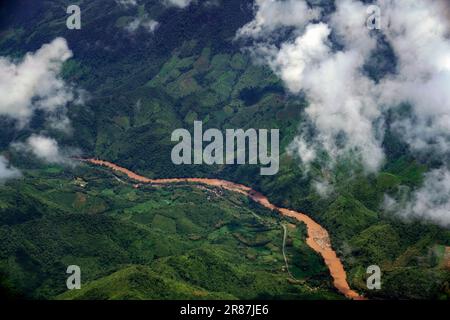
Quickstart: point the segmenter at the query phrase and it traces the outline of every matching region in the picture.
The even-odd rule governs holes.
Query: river
[[[333,283],[337,290],[349,299],[360,300],[366,299],[350,288],[347,278],[345,270],[341,261],[332,247],[329,235],[326,229],[305,214],[292,210],[275,206],[262,194],[244,185],[231,182],[226,180],[202,178],[183,178],[161,179],[150,179],[135,173],[127,169],[107,161],[95,159],[82,159],[82,161],[96,165],[106,167],[126,175],[131,179],[141,183],[145,183],[157,185],[163,185],[184,182],[189,183],[200,184],[217,187],[244,195],[268,209],[277,211],[284,216],[293,218],[304,223],[307,227],[307,244],[316,252],[322,256],[328,268],[333,279]]]

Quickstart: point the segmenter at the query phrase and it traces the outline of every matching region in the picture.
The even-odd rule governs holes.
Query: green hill
[[[56,299],[69,300],[142,300],[153,299],[157,300],[168,299],[174,300],[179,299],[237,299],[229,294],[217,292],[210,292],[201,288],[167,278],[157,274],[151,268],[144,266],[129,266],[114,273],[84,285],[82,289],[69,291],[56,297]]]
[[[412,219],[406,220],[383,209],[384,195],[406,200],[422,183],[424,173],[433,166],[434,159],[416,159],[405,144],[388,128],[383,143],[387,161],[378,174],[367,174],[356,161],[345,159],[334,170],[314,164],[309,172],[302,171],[296,156],[286,152],[286,148],[298,133],[300,124],[308,129],[303,113],[308,103],[303,95],[294,96],[286,92],[281,81],[268,67],[256,63],[235,37],[237,30],[253,19],[252,0],[222,0],[217,7],[198,0],[186,10],[165,6],[161,0],[139,0],[140,6],[123,8],[114,1],[94,0],[22,1],[17,0],[0,7],[0,56],[18,60],[58,37],[65,37],[74,56],[64,64],[61,78],[78,89],[85,90],[86,98],[83,104],[69,103],[67,111],[73,129],[71,134],[62,133],[48,124],[44,113],[36,112],[30,124],[18,131],[16,123],[0,116],[0,149],[24,174],[23,179],[8,181],[0,186],[0,281],[4,287],[31,298],[120,298],[153,299],[168,297],[187,297],[197,290],[212,298],[341,298],[332,287],[329,274],[321,259],[304,244],[305,230],[301,224],[290,236],[295,247],[288,248],[292,271],[301,282],[293,284],[286,280],[281,253],[282,231],[278,217],[238,196],[226,193],[222,198],[198,188],[178,187],[136,189],[116,179],[111,173],[80,166],[75,168],[47,165],[10,147],[10,143],[23,141],[32,134],[44,133],[55,138],[59,144],[80,149],[84,155],[106,159],[149,177],[217,177],[245,184],[261,192],[277,205],[305,212],[329,230],[333,245],[347,270],[351,287],[373,298],[450,298],[450,272],[439,263],[443,256],[435,248],[450,245],[449,229]],[[274,176],[261,177],[256,166],[176,166],[170,160],[172,130],[183,127],[192,131],[194,119],[203,121],[205,128],[280,128],[280,172]],[[86,287],[79,292],[65,293],[65,267],[70,264],[81,264]],[[369,291],[365,285],[366,267],[378,263],[383,269],[383,291]],[[123,28],[132,20],[145,15],[160,22],[156,33],[140,30],[131,35]],[[67,6],[76,2],[83,6],[82,30],[68,30],[65,25]],[[314,185],[325,178],[335,186],[325,198],[319,195]],[[155,292],[144,280],[167,285],[167,292]],[[315,1],[326,10],[333,10],[334,1]],[[106,281],[113,281],[114,287],[107,288]],[[77,178],[88,183],[84,188]]]
[[[214,190],[187,186],[147,187],[136,189],[125,180],[116,180],[110,172],[83,166],[70,170],[29,171],[23,181],[12,181],[3,187],[0,217],[0,270],[4,284],[29,298],[52,299],[91,299],[236,298],[278,298],[289,297],[295,299],[340,298],[332,286],[328,270],[320,257],[305,244],[306,230],[300,223],[288,236],[295,242],[287,251],[290,267],[300,282],[292,285],[285,270],[281,247],[283,234],[279,216],[234,193],[221,193]],[[65,271],[68,265],[80,265],[82,276],[82,291],[67,292]],[[9,218],[8,202],[13,194],[19,199],[29,199],[18,208],[28,214],[13,220]]]

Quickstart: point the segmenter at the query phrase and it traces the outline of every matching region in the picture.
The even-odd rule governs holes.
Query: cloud
[[[445,1],[436,1],[431,3],[427,1],[396,1],[381,2],[381,10],[386,13],[389,26],[384,32],[398,59],[398,73],[383,80],[380,86],[382,103],[390,105],[397,105],[405,102],[410,104],[412,108],[412,117],[400,120],[395,124],[397,131],[410,145],[414,150],[444,154],[448,154],[450,149],[450,41],[448,37],[450,30],[450,25],[445,13]]]
[[[359,1],[351,0],[341,0],[336,5],[336,11],[330,16],[329,23],[335,34],[338,40],[345,48],[341,51],[352,50],[356,50],[366,57],[376,46],[377,42],[375,38],[371,36],[371,35],[367,26],[368,13],[367,15],[368,6]]]
[[[148,32],[153,33],[159,25],[159,23],[158,22],[154,20],[149,18],[147,14],[143,15],[145,16],[134,18],[124,29],[130,33],[135,33],[138,29],[142,28],[144,30]]]
[[[116,3],[122,6],[127,7],[134,7],[138,5],[137,0],[115,0]]]
[[[306,69],[315,69],[326,58],[330,55],[330,49],[327,40],[331,31],[326,24],[321,23],[319,24],[312,24],[308,26],[304,34],[298,37],[292,42],[283,43],[279,49],[273,57],[269,57],[268,62],[272,68],[281,78],[285,83],[289,90],[294,93],[298,93],[305,87],[308,80],[304,77],[309,75],[312,71]]]
[[[264,61],[284,82],[288,90],[295,94],[304,92],[310,102],[306,114],[318,133],[312,138],[300,137],[295,140],[294,145],[302,148],[300,156],[305,164],[315,160],[312,154],[318,155],[320,150],[325,150],[334,162],[348,155],[359,157],[369,172],[377,171],[384,162],[384,152],[382,146],[386,110],[409,102],[414,110],[411,116],[397,121],[392,126],[412,148],[418,150],[433,149],[441,153],[448,153],[450,149],[450,59],[449,24],[444,14],[443,2],[415,1],[378,1],[385,23],[379,33],[383,34],[394,52],[398,61],[398,69],[395,74],[386,76],[377,82],[370,78],[363,68],[380,42],[379,37],[366,27],[367,5],[357,0],[344,0],[336,2],[336,11],[320,19],[325,22],[317,22],[318,11],[310,8],[304,0],[283,1],[257,1],[255,19],[238,31],[237,36],[251,38],[254,42],[249,49],[260,61]],[[296,27],[295,35],[278,43],[273,35],[284,26]],[[305,152],[305,145],[317,152]],[[281,12],[288,17],[281,21]]]
[[[320,16],[320,9],[310,9],[305,1],[291,0],[282,1],[278,0],[274,1],[256,0],[254,5],[255,17],[251,22],[247,24],[238,31],[238,37],[250,37],[257,38],[267,36],[267,34],[281,27],[293,27],[302,28],[311,20]]]
[[[66,164],[72,164],[70,157],[76,154],[76,151],[67,149],[62,152],[56,140],[52,138],[46,136],[33,134],[24,142],[17,142],[12,144],[13,148],[20,152],[27,152],[31,153],[36,157],[41,160],[47,163]]]
[[[137,17],[133,18],[124,28],[128,33],[133,34],[139,30],[143,30],[152,34],[160,24],[156,21],[149,18],[148,14],[144,14]],[[139,5],[138,0],[116,0],[116,3],[126,8],[135,7]]]
[[[45,44],[38,50],[34,53],[27,53],[21,61],[14,61],[6,57],[0,57],[0,105],[0,114],[9,117],[18,121],[19,127],[22,127],[29,122],[35,110],[42,110],[50,113],[63,110],[67,104],[75,99],[74,90],[59,77],[63,63],[72,57],[72,53],[68,48],[66,40],[62,38],[57,38],[48,44]]]
[[[193,1],[194,0],[165,0],[165,3],[170,6],[174,6],[180,8],[185,8],[190,5]]]
[[[449,5],[447,1],[405,0],[384,0],[372,1],[381,8],[382,29],[372,31],[366,26],[368,4],[355,0],[335,1],[336,10],[328,14],[309,6],[305,0],[271,1],[256,0],[254,19],[237,32],[237,37],[250,40],[251,45],[247,47],[257,60],[266,64],[282,79],[287,89],[294,94],[304,93],[310,105],[305,109],[306,118],[302,130],[289,147],[288,151],[299,156],[306,169],[315,161],[330,169],[343,159],[358,159],[364,166],[367,172],[377,172],[384,162],[385,154],[382,148],[388,111],[395,109],[402,105],[409,105],[411,111],[396,117],[389,125],[396,135],[410,146],[411,151],[417,156],[423,155],[441,162],[441,168],[429,173],[422,189],[418,191],[408,210],[417,216],[423,208],[423,215],[442,223],[450,213],[446,200],[450,199],[448,187],[448,173],[450,153],[450,34]],[[390,47],[395,55],[394,70],[377,75],[377,80],[370,76],[365,67],[373,62],[374,55],[392,65],[392,57],[386,57],[379,51]],[[448,192],[436,194],[439,188]],[[312,133],[304,128],[311,127]],[[294,31],[286,32],[287,27]]]
[[[159,0],[169,6],[174,6],[180,8],[185,8],[189,6],[194,0]],[[139,4],[137,0],[115,0],[116,3],[126,8],[135,7]]]
[[[333,189],[333,188],[329,182],[325,180],[322,180],[318,181],[314,181],[313,184],[314,187],[317,192],[321,197],[326,198],[332,193]]]
[[[408,201],[397,201],[386,195],[384,205],[386,209],[391,212],[394,212],[406,218],[417,218],[439,224],[445,227],[450,226],[450,200],[449,196],[450,192],[450,171],[446,169],[435,169],[426,174],[423,186],[417,190],[412,195],[412,199]]]
[[[365,57],[375,45],[376,41],[370,38],[368,29],[364,27],[366,10],[361,3],[349,0],[338,2],[336,11],[331,18],[329,23],[309,23],[311,19],[318,17],[318,12],[308,8],[305,1],[294,0],[287,2],[269,2],[271,6],[279,7],[274,11],[286,12],[297,17],[280,23],[277,19],[266,19],[268,14],[257,12],[255,19],[239,31],[238,35],[252,36],[262,40],[254,45],[251,49],[254,55],[265,61],[284,82],[288,90],[295,94],[302,92],[306,93],[310,104],[306,111],[309,119],[318,130],[318,134],[310,141],[301,136],[296,139],[290,149],[300,147],[297,153],[306,165],[313,161],[319,152],[311,149],[324,149],[335,161],[350,153],[354,154],[364,162],[368,171],[376,171],[382,163],[384,157],[380,141],[375,138],[375,128],[372,124],[380,115],[373,95],[375,83],[361,72],[365,61]],[[283,42],[278,46],[267,42],[272,32],[285,25],[295,26],[298,30],[298,35]],[[346,47],[339,51],[335,50],[329,38],[333,30]],[[292,7],[300,8],[294,12]]]
[[[15,178],[17,178],[21,176],[21,174],[19,170],[15,168],[10,165],[8,160],[3,156],[0,155],[0,182],[10,179]]]

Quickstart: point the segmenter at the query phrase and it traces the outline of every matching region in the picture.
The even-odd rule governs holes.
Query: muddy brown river
[[[332,247],[328,231],[308,216],[306,214],[292,210],[278,207],[271,203],[268,198],[247,186],[220,179],[194,178],[151,179],[139,175],[127,169],[110,162],[96,159],[83,159],[82,161],[96,165],[106,167],[126,175],[131,179],[141,183],[145,183],[157,185],[164,185],[182,182],[212,186],[239,193],[248,197],[268,209],[277,211],[284,216],[293,218],[304,223],[307,227],[307,245],[323,257],[324,261],[328,268],[333,279],[333,283],[337,290],[348,298],[356,300],[364,300],[364,297],[351,289],[348,283],[345,270],[341,261]]]

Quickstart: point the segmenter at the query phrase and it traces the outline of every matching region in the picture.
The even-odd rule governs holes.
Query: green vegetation
[[[280,216],[254,204],[241,196],[219,190],[186,186],[151,187],[146,185],[136,189],[122,177],[120,181],[107,171],[92,170],[84,166],[71,171],[46,170],[47,174],[30,170],[22,181],[12,181],[1,187],[0,214],[0,274],[4,275],[4,287],[12,288],[30,298],[61,299],[214,299],[290,298],[295,299],[340,298],[332,286],[329,274],[320,257],[305,245],[306,229],[299,224],[289,235],[295,240],[288,250],[288,259],[299,282],[292,283],[284,268],[281,246],[283,233]],[[67,292],[65,268],[71,264],[80,265],[82,272],[82,290]]]
[[[251,57],[234,38],[236,31],[254,17],[250,6],[239,0],[225,0],[218,7],[195,4],[188,11],[165,7],[159,0],[140,0],[140,7],[124,9],[111,1],[83,1],[83,29],[75,32],[65,28],[65,9],[73,0],[26,2],[12,1],[0,8],[0,55],[19,58],[58,37],[65,37],[75,56],[63,67],[62,78],[89,93],[84,105],[69,104],[68,111],[75,135],[64,135],[50,127],[38,116],[18,135],[14,124],[0,118],[0,151],[7,150],[12,142],[43,131],[57,138],[61,145],[80,148],[85,155],[103,158],[150,177],[217,177],[245,184],[265,194],[275,204],[305,212],[323,225],[330,232],[333,246],[343,260],[352,287],[372,298],[450,298],[449,272],[439,260],[443,255],[434,249],[450,245],[450,231],[415,220],[405,220],[382,209],[385,194],[397,199],[406,198],[421,185],[424,172],[433,167],[433,161],[415,160],[405,146],[388,130],[383,143],[388,161],[379,174],[366,174],[356,161],[345,159],[334,172],[315,164],[308,175],[300,170],[297,158],[284,152],[297,133],[307,101],[286,93],[279,79],[266,67],[252,63]],[[35,298],[223,298],[340,298],[330,288],[329,275],[320,258],[306,246],[304,226],[300,225],[294,230],[289,229],[288,253],[291,271],[298,281],[288,282],[281,254],[282,230],[277,217],[233,194],[218,196],[205,190],[187,187],[147,188],[134,189],[126,183],[120,183],[112,175],[80,168],[47,167],[10,151],[11,161],[26,172],[24,179],[0,186],[0,282],[15,293]],[[273,177],[262,177],[255,166],[174,166],[170,160],[172,131],[177,128],[191,129],[193,120],[202,120],[206,128],[280,128],[281,171]],[[65,293],[65,266],[73,263],[82,265],[85,287],[79,292]],[[161,23],[154,35],[141,30],[132,35],[122,29],[134,18],[145,14]],[[365,285],[366,267],[377,263],[383,270],[382,291],[368,291]],[[325,178],[335,186],[325,198],[319,195],[313,185]],[[332,1],[322,1],[327,8],[332,7]],[[160,293],[156,284],[168,289]],[[205,276],[209,264],[213,273]],[[263,223],[252,214],[263,217]]]

